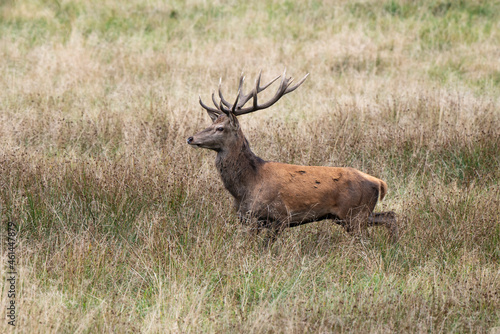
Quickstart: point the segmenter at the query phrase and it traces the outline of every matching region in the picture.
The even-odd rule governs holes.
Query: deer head
[[[211,95],[215,108],[209,107],[202,101],[200,96],[199,103],[206,110],[213,122],[209,127],[187,139],[187,143],[194,146],[220,151],[233,146],[234,143],[239,142],[244,138],[238,123],[237,116],[249,113],[270,107],[279,100],[282,96],[295,90],[304,82],[308,75],[307,73],[297,84],[292,86],[293,78],[286,78],[286,69],[283,74],[273,79],[264,86],[260,86],[261,76],[261,71],[256,81],[255,88],[248,94],[243,93],[243,85],[245,77],[243,75],[240,77],[238,93],[234,103],[228,102],[224,97],[221,91],[221,79],[219,82],[219,90],[218,88],[219,102],[215,96],[215,92]],[[281,82],[273,98],[266,102],[261,104],[258,103],[258,94],[275,82],[282,76]],[[254,99],[252,105],[248,107],[243,107],[250,99]]]

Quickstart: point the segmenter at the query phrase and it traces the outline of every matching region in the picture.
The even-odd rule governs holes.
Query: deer
[[[199,103],[207,112],[212,121],[212,125],[186,139],[190,146],[212,150],[216,152],[215,164],[224,186],[234,199],[234,205],[240,222],[254,224],[258,230],[266,228],[272,232],[272,241],[283,229],[328,219],[343,227],[347,233],[364,237],[368,226],[385,226],[388,230],[390,238],[395,243],[398,235],[395,213],[391,211],[387,212],[373,213],[378,200],[384,198],[388,189],[387,182],[350,167],[302,166],[264,160],[253,153],[238,121],[239,116],[271,107],[285,95],[294,91],[307,79],[309,72],[293,86],[293,77],[286,78],[286,68],[282,75],[277,76],[265,85],[261,86],[261,70],[253,88],[248,94],[243,93],[244,75],[240,76],[238,92],[234,103],[227,102],[221,91],[222,77],[219,82],[218,101],[213,91],[212,98],[215,107],[207,106],[199,96]],[[281,81],[273,97],[261,104],[257,96],[281,77]],[[251,100],[251,105],[244,107]]]

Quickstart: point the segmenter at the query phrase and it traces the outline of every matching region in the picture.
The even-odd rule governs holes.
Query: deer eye
[[[216,130],[218,131],[222,131],[225,129],[222,127],[217,127]]]

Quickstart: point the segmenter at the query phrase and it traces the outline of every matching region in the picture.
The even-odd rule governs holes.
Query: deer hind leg
[[[392,242],[397,242],[398,238],[398,226],[397,222],[396,215],[392,210],[387,212],[373,213],[369,216],[369,226],[385,226],[389,233]]]
[[[360,200],[363,204],[357,207],[354,207],[348,210],[347,218],[346,231],[359,235],[363,240],[366,236],[367,232],[367,228],[369,224],[369,217],[371,216],[379,197],[379,187],[372,185],[371,190],[365,192]]]

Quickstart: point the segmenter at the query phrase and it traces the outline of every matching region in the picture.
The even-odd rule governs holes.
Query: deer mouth
[[[196,148],[198,148],[202,147],[200,143],[196,143],[192,141],[188,141],[190,140],[188,138],[187,144]]]

